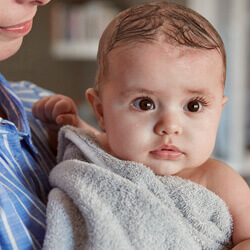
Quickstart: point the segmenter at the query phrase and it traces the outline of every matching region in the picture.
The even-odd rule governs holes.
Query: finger
[[[46,120],[50,123],[56,122],[56,117],[58,117],[54,115],[54,110],[57,110],[57,108],[56,108],[58,104],[59,103],[66,98],[65,96],[61,95],[53,95],[45,104],[44,108],[45,112]],[[64,112],[63,108],[61,111],[62,112]]]
[[[54,120],[55,119],[60,115],[65,114],[71,114],[77,117],[77,109],[75,103],[70,98],[66,98],[66,97],[57,102],[56,105],[54,107],[52,115]]]
[[[69,125],[73,126],[76,125],[76,116],[71,114],[62,114],[64,115],[59,115],[56,120],[57,124],[60,126]]]
[[[50,96],[48,96],[43,98],[42,98],[35,103],[32,108],[32,113],[35,118],[41,120],[42,122],[46,122],[47,119],[46,119],[44,107],[46,102],[49,100]]]

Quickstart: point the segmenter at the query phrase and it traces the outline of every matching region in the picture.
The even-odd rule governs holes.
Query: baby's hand
[[[43,122],[47,129],[56,132],[64,125],[68,125],[77,126],[79,122],[80,118],[78,116],[77,112],[77,108],[75,104],[71,98],[62,95],[56,94],[57,95],[53,95],[45,97],[39,100],[33,105],[32,110],[33,116],[37,119],[38,119],[42,122]]]
[[[46,129],[48,133],[49,140],[51,148],[56,152],[57,146],[57,137],[59,129],[64,125],[71,125],[76,127],[80,127],[82,122],[77,113],[77,108],[73,100],[68,97],[61,95],[57,94],[42,98],[35,103],[32,108],[32,112],[34,117],[44,123]]]

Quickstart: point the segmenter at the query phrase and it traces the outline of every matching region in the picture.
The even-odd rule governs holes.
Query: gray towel
[[[200,185],[174,176],[157,176],[147,167],[142,164],[129,161],[123,161],[113,157],[102,150],[93,136],[85,131],[78,130],[69,126],[61,128],[59,136],[59,145],[58,164],[52,171],[50,175],[50,183],[54,187],[49,196],[47,215],[47,229],[44,244],[44,249],[157,249],[229,249],[233,246],[231,242],[232,228],[232,219],[225,203],[217,195]]]

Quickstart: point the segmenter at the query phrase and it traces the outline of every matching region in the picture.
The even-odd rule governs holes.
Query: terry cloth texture
[[[217,195],[200,185],[174,176],[157,176],[147,167],[142,164],[129,161],[123,161],[113,157],[102,150],[93,135],[69,126],[61,128],[59,136],[59,147],[58,164],[52,171],[50,175],[50,183],[54,187],[49,196],[47,212],[47,230],[43,249],[127,249],[210,249],[231,249],[232,219],[226,205]]]

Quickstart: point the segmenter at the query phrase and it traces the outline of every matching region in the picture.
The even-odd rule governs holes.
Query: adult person
[[[47,135],[41,123],[35,120],[31,113],[31,108],[34,102],[42,97],[52,94],[51,92],[44,90],[29,82],[8,83],[6,79],[0,74],[0,180],[0,247],[4,249],[36,249],[42,248],[43,241],[46,228],[46,204],[47,194],[50,188],[48,180],[48,174],[50,170],[55,164],[55,155],[50,149]],[[47,4],[51,0],[0,0],[0,61],[8,58],[17,52],[21,45],[24,37],[31,30],[33,19],[36,13],[38,6]]]

